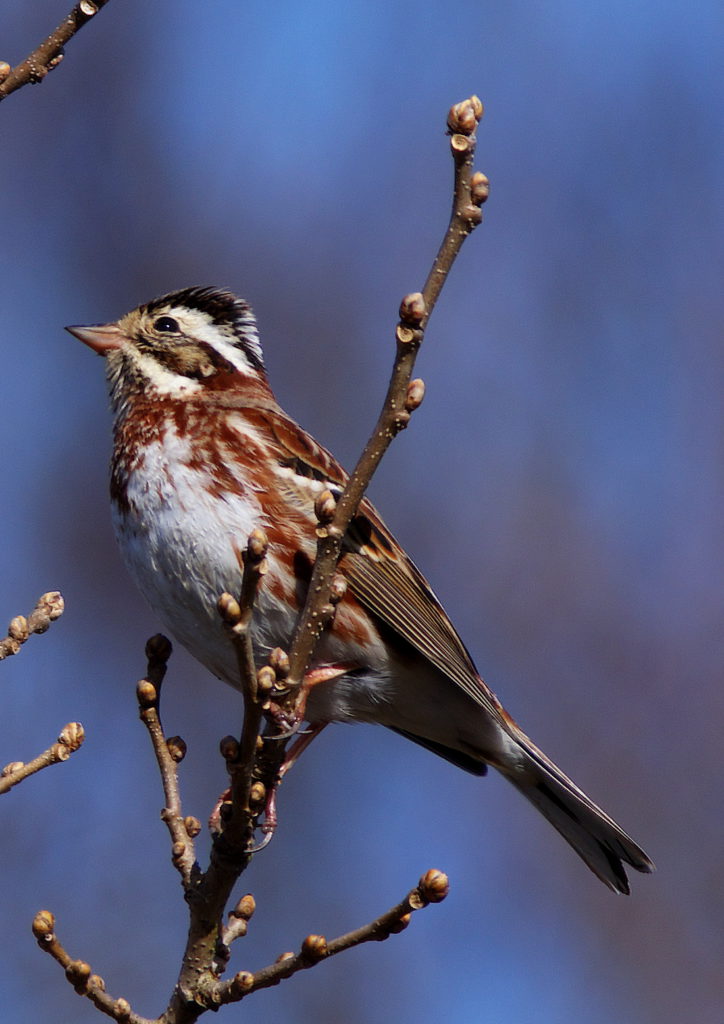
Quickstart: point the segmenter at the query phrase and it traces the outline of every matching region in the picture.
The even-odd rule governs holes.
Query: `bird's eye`
[[[161,316],[156,319],[153,325],[155,330],[164,333],[179,333],[180,329],[177,320],[169,316]]]

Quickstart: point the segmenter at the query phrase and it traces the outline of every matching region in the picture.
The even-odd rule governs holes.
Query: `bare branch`
[[[58,741],[30,762],[15,761],[7,764],[0,774],[0,794],[5,793],[20,782],[48,766],[67,760],[73,752],[80,747],[84,739],[84,728],[80,723],[74,722],[66,725],[58,737]],[[8,636],[0,641],[0,660],[15,654],[33,633],[45,633],[53,621],[62,615],[64,608],[64,602],[60,592],[48,592],[41,596],[32,612],[27,617],[19,615],[12,619],[8,628]]]
[[[383,940],[407,927],[412,912],[446,897],[449,881],[440,871],[429,871],[404,900],[370,923],[328,942],[320,935],[308,935],[297,954],[288,953],[256,973],[241,971],[228,981],[220,980],[230,958],[230,944],[245,934],[256,904],[250,894],[239,900],[224,926],[222,919],[234,885],[251,860],[253,831],[262,809],[269,806],[279,780],[286,744],[304,712],[304,679],[320,635],[330,623],[347,584],[336,570],[344,535],[378,463],[394,437],[404,428],[424,397],[424,382],[412,379],[412,371],[429,317],[463,241],[481,220],[481,205],[487,195],[487,178],[472,172],[476,128],[482,114],[482,103],[473,96],[451,109],[448,119],[455,170],[453,206],[449,224],[422,292],[409,294],[402,300],[396,333],[397,351],[385,402],[373,434],[339,498],[325,490],[316,501],[318,550],[306,601],[289,652],[272,651],[268,664],[256,669],[250,633],[255,600],[266,568],[266,536],[255,530],[242,557],[243,573],[240,596],[222,595],[218,610],[229,628],[236,652],[245,711],[241,740],[229,737],[221,742],[231,780],[232,800],[214,840],[208,869],[203,873],[195,861],[193,840],[201,826],[196,819],[183,817],[176,765],[186,750],[180,738],[165,739],[159,712],[160,689],[171,645],[161,636],[148,641],[148,676],[137,685],[141,717],[149,731],[162,777],[166,804],[162,815],[172,838],[174,863],[181,874],[189,910],[189,930],[180,973],[166,1010],[154,1023],[135,1014],[125,999],[112,999],[87,963],[72,960],[56,939],[52,914],[44,911],[36,916],[33,928],[40,945],[62,965],[72,986],[111,1018],[131,1024],[193,1024],[203,1012],[239,1000],[363,942]],[[276,707],[262,739],[259,735],[263,715],[283,687],[279,718]],[[319,672],[340,671],[340,666],[329,666]],[[293,728],[284,732],[285,715]]]
[[[5,767],[0,774],[0,794],[5,793],[24,779],[51,765],[65,761],[82,745],[85,737],[83,726],[78,722],[67,723],[59,735],[58,741],[33,760],[27,763],[19,762],[12,762]]]
[[[51,34],[24,60],[13,68],[4,61],[0,61],[0,102],[13,92],[28,84],[39,83],[64,59],[64,47],[73,36],[105,6],[108,0],[81,0]]]
[[[185,756],[186,746],[181,737],[166,738],[160,718],[160,700],[161,688],[172,649],[171,643],[162,634],[157,634],[146,643],[147,677],[139,682],[137,688],[140,716],[149,733],[161,776],[164,791],[165,803],[161,816],[169,831],[172,841],[172,861],[181,876],[185,888],[191,884],[193,872],[198,871],[193,840],[200,829],[196,819],[183,817],[177,767]]]
[[[58,592],[47,592],[40,597],[34,609],[27,617],[19,615],[12,619],[8,628],[8,636],[0,641],[0,660],[17,653],[21,647],[33,633],[41,634],[47,631],[51,623],[61,616],[64,610],[64,601],[62,595]]]
[[[372,922],[328,942],[321,935],[308,935],[297,954],[287,953],[280,956],[275,963],[254,973],[240,971],[232,978],[215,986],[213,993],[213,1005],[217,1006],[229,1002],[235,1002],[254,991],[275,985],[301,970],[311,968],[320,962],[346,950],[370,941],[382,941],[404,930],[409,924],[412,913],[433,903],[440,902],[447,896],[449,889],[447,875],[432,868],[420,880],[417,886],[399,903]]]
[[[32,924],[33,933],[41,949],[45,951],[63,967],[67,979],[77,993],[89,999],[98,1009],[109,1017],[123,1024],[161,1024],[161,1018],[152,1021],[134,1013],[126,1000],[122,998],[114,999],[106,993],[104,979],[92,973],[89,963],[71,958],[58,939],[55,933],[55,918],[51,912],[44,910],[37,913]]]
[[[243,568],[242,584],[238,602],[229,594],[222,595],[219,601],[219,611],[229,628],[236,653],[244,702],[244,717],[241,741],[231,756],[227,756],[227,767],[231,776],[232,820],[236,822],[237,839],[247,844],[253,832],[253,822],[250,818],[250,793],[257,749],[257,741],[261,728],[264,699],[261,694],[254,657],[251,634],[253,608],[259,586],[267,570],[266,557],[268,542],[264,532],[256,528],[251,534],[241,560]],[[262,669],[259,674],[264,689],[264,680],[271,670],[266,672]],[[231,821],[226,822],[227,839],[232,838],[228,832]]]
[[[368,442],[339,498],[333,518],[327,522],[319,515],[317,554],[303,612],[299,619],[290,650],[289,685],[300,687],[320,635],[331,617],[330,595],[344,536],[383,455],[396,435],[407,426],[412,412],[420,405],[425,389],[421,380],[412,381],[411,376],[427,323],[450,270],[466,238],[482,220],[481,205],[487,196],[485,175],[472,173],[476,141],[475,131],[483,113],[482,102],[474,96],[452,107],[448,118],[455,172],[452,210],[448,226],[422,292],[405,296],[400,307],[400,321],[396,330],[397,351],[385,401],[376,425]]]

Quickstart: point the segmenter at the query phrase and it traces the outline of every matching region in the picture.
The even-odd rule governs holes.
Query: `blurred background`
[[[485,677],[535,740],[638,840],[658,864],[657,875],[633,877],[631,898],[610,895],[545,823],[500,778],[474,779],[380,728],[335,726],[319,739],[283,785],[278,835],[241,881],[259,903],[248,937],[235,945],[234,969],[258,969],[314,931],[333,936],[367,921],[397,901],[430,866],[450,873],[452,895],[388,943],[364,946],[221,1013],[224,1019],[375,1024],[460,1020],[497,1024],[720,1024],[724,1018],[722,733],[724,437],[722,398],[724,104],[721,67],[724,9],[717,2],[387,2],[177,3],[112,2],[70,43],[65,62],[41,85],[13,94],[1,109],[4,272],[0,281],[0,432],[2,438],[0,616],[27,613],[44,590],[62,589],[68,611],[52,629],[1,666],[1,763],[36,755],[68,720],[82,720],[89,738],[70,762],[44,772],[3,798],[0,991],[8,1021],[83,1024],[99,1017],[34,945],[29,923],[40,906],[54,910],[63,943],[146,1016],[160,1012],[175,981],[187,920],[160,813],[162,791],[133,697],[146,639],[160,627],[125,575],[111,533],[107,494],[110,424],[102,362],[61,330],[65,324],[105,321],[164,291],[195,284],[222,284],[247,297],[258,314],[272,382],[285,408],[349,465],[368,435],[387,385],[399,299],[422,284],[447,218],[452,170],[444,130],[448,106],[476,91],[486,103],[476,165],[492,179],[484,224],[466,245],[432,320],[417,368],[428,384],[426,403],[388,454],[371,495],[443,600]],[[164,723],[190,745],[182,771],[186,812],[205,818],[225,781],[217,740],[240,725],[240,699],[178,650],[165,690]],[[16,64],[66,15],[69,0],[3,4],[0,58]]]

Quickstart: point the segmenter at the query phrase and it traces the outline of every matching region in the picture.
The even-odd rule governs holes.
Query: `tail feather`
[[[641,872],[648,873],[654,870],[654,865],[641,848],[603,811],[595,804],[551,761],[523,734],[516,729],[515,739],[523,756],[513,768],[503,768],[503,774],[544,816],[572,847],[599,879],[615,892],[629,894],[630,890],[624,863]]]

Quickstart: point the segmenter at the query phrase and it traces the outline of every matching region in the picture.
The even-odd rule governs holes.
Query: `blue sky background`
[[[313,931],[333,936],[378,915],[435,865],[452,876],[449,901],[418,915],[405,935],[348,953],[224,1013],[225,1019],[362,1024],[474,1021],[484,1024],[721,1024],[724,992],[722,731],[724,446],[723,380],[724,10],[717,2],[624,2],[260,3],[113,2],[70,44],[65,62],[41,87],[26,88],[2,105],[0,373],[0,615],[25,613],[44,590],[62,589],[68,611],[48,634],[2,665],[1,761],[31,758],[72,718],[83,721],[89,737],[81,752],[4,797],[0,988],[8,1021],[83,1024],[98,1017],[33,945],[29,922],[39,907],[51,907],[66,945],[147,1016],[159,1013],[174,982],[185,931],[185,910],[160,821],[161,790],[133,699],[146,639],[159,625],[126,578],[110,529],[106,485],[110,430],[102,363],[62,331],[63,324],[109,320],[160,292],[195,283],[227,285],[251,301],[259,318],[271,377],[283,406],[349,465],[376,417],[389,371],[398,299],[422,283],[448,214],[451,170],[443,127],[448,106],[475,91],[486,103],[477,163],[493,183],[484,224],[468,243],[435,313],[418,366],[429,387],[425,404],[382,466],[371,495],[438,591],[487,679],[535,740],[639,840],[659,866],[653,878],[635,877],[630,899],[612,897],[502,780],[474,779],[381,729],[336,727],[319,739],[282,787],[279,834],[242,880],[259,904],[249,935],[236,946],[234,969],[260,967]],[[173,660],[163,708],[167,727],[190,744],[183,774],[186,810],[204,819],[224,781],[216,741],[239,725],[240,701],[179,651]],[[1,57],[15,64],[66,14],[65,2],[7,3],[0,15]]]

